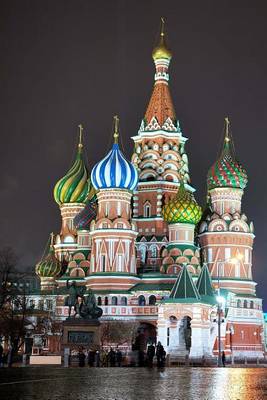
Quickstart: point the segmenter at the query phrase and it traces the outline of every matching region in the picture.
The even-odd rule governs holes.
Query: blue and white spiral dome
[[[114,143],[111,150],[109,152],[104,158],[93,167],[91,174],[91,181],[96,190],[103,189],[123,189],[132,191],[136,188],[138,181],[138,174],[136,169],[130,162],[126,160],[119,148],[118,143]]]

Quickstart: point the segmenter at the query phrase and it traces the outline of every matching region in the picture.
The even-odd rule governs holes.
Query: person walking
[[[99,350],[96,350],[95,355],[95,365],[96,367],[100,367],[100,354]]]
[[[155,347],[152,343],[150,344],[149,345],[147,351],[147,357],[148,367],[152,368],[153,366],[153,361],[155,354]]]
[[[88,364],[91,368],[92,367],[94,366],[95,358],[95,353],[91,348],[88,353]]]
[[[2,344],[0,344],[0,369],[3,365],[3,349],[4,351]]]
[[[116,355],[114,350],[112,349],[114,348],[110,348],[110,350],[108,354],[108,358],[109,366],[111,367],[115,367],[115,361],[116,361],[115,357]]]
[[[226,357],[224,350],[222,353],[222,361],[223,367],[225,367]]]
[[[122,353],[118,347],[117,346],[115,354],[116,362],[117,367],[121,367],[122,359]]]
[[[157,364],[158,368],[160,368],[164,367],[164,365],[166,353],[163,346],[162,346],[161,342],[158,342],[156,350]]]
[[[85,359],[86,357],[83,351],[84,350],[79,350],[78,356],[79,362],[79,367],[84,367],[85,365]]]

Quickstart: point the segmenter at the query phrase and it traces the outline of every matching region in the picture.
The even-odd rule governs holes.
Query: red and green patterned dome
[[[162,214],[165,221],[169,223],[188,223],[196,225],[200,221],[202,214],[201,207],[197,203],[192,193],[186,190],[182,181],[176,196],[167,203],[163,208]]]
[[[245,170],[242,166],[236,159],[234,154],[233,145],[228,133],[229,121],[226,117],[226,129],[223,149],[221,155],[217,161],[213,165],[208,172],[207,183],[209,190],[216,188],[234,188],[243,189],[246,187],[248,180],[247,174]]]

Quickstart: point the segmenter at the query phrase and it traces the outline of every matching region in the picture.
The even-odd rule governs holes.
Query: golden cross
[[[84,129],[82,125],[83,124],[79,124],[78,126],[79,130],[79,147],[82,147],[82,143],[83,129]]]
[[[119,119],[117,115],[115,115],[114,118],[114,136],[113,134],[114,139],[114,143],[118,143],[118,139],[119,135],[118,131],[119,123]]]
[[[163,36],[164,36],[164,31],[165,21],[163,17],[161,17],[161,31],[160,35]]]
[[[230,122],[228,117],[225,117],[225,141],[228,142],[230,141],[229,134],[229,130]]]

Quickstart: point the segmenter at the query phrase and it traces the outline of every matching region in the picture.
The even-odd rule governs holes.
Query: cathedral
[[[149,340],[160,341],[170,356],[207,357],[217,357],[220,348],[229,357],[264,357],[264,344],[262,300],[256,296],[256,283],[253,279],[252,258],[254,227],[242,210],[242,197],[248,181],[246,171],[236,158],[229,119],[224,120],[224,139],[219,157],[210,168],[207,175],[207,205],[202,209],[194,197],[195,190],[190,179],[188,157],[186,153],[187,138],[183,134],[176,114],[169,87],[169,70],[172,54],[166,42],[163,21],[159,41],[152,54],[155,67],[154,84],[151,96],[140,127],[133,139],[133,152],[131,161],[127,160],[120,147],[119,118],[114,116],[113,144],[109,152],[89,171],[85,161],[83,142],[83,126],[79,126],[79,140],[73,165],[54,186],[54,198],[60,210],[62,221],[60,232],[51,235],[45,253],[36,266],[36,273],[40,279],[41,287],[40,293],[31,295],[29,301],[49,310],[55,319],[62,322],[68,317],[68,309],[65,305],[66,288],[69,281],[93,291],[97,303],[103,310],[102,320],[136,321]]]

